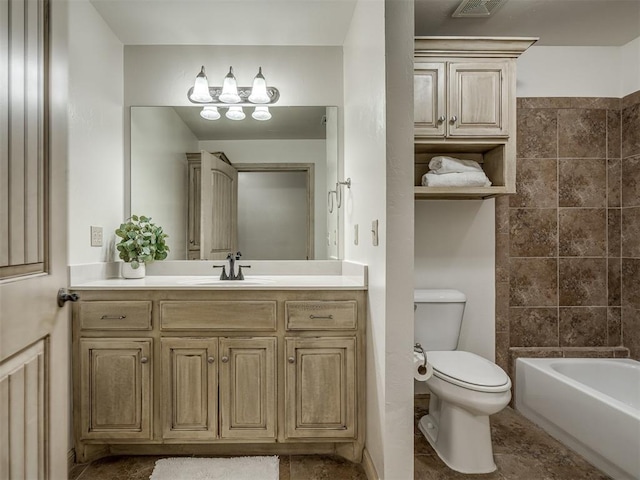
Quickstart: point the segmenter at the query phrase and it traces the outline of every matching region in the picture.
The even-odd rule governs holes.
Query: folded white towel
[[[422,176],[422,186],[443,187],[486,187],[491,186],[491,182],[483,172],[471,172],[457,173],[437,174],[429,172]]]
[[[478,162],[471,160],[466,160],[445,156],[436,156],[431,159],[429,163],[429,168],[431,173],[440,174],[453,173],[476,172],[484,172]]]

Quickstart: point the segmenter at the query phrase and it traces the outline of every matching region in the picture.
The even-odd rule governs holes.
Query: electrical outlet
[[[378,246],[379,242],[378,231],[378,220],[373,220],[371,229],[372,235],[372,242],[373,246]]]
[[[359,240],[358,237],[358,228],[359,230],[358,224],[355,224],[354,227],[354,245],[358,245]]]
[[[94,247],[99,247],[103,246],[103,227],[99,226],[92,226],[90,227],[91,231],[91,246]]]

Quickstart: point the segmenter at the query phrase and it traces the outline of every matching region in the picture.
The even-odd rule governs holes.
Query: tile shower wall
[[[517,194],[498,198],[496,202],[496,362],[509,370],[510,356],[614,356],[627,355],[623,345],[631,350],[631,356],[640,357],[639,292],[640,274],[640,92],[624,99],[606,98],[518,98]]]

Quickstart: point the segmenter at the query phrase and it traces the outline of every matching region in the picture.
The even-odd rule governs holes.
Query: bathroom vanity
[[[364,444],[365,402],[365,285],[347,281],[341,276],[313,277],[293,276],[256,277],[242,281],[222,282],[206,277],[148,277],[142,280],[110,279],[78,285],[72,290],[81,297],[73,307],[73,384],[76,461],[84,462],[109,454],[235,454],[336,453],[352,461],[360,461]]]

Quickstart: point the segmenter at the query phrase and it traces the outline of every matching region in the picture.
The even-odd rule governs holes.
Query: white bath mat
[[[254,456],[252,457],[209,458],[173,457],[158,460],[149,480],[279,480],[279,458],[275,456]]]

